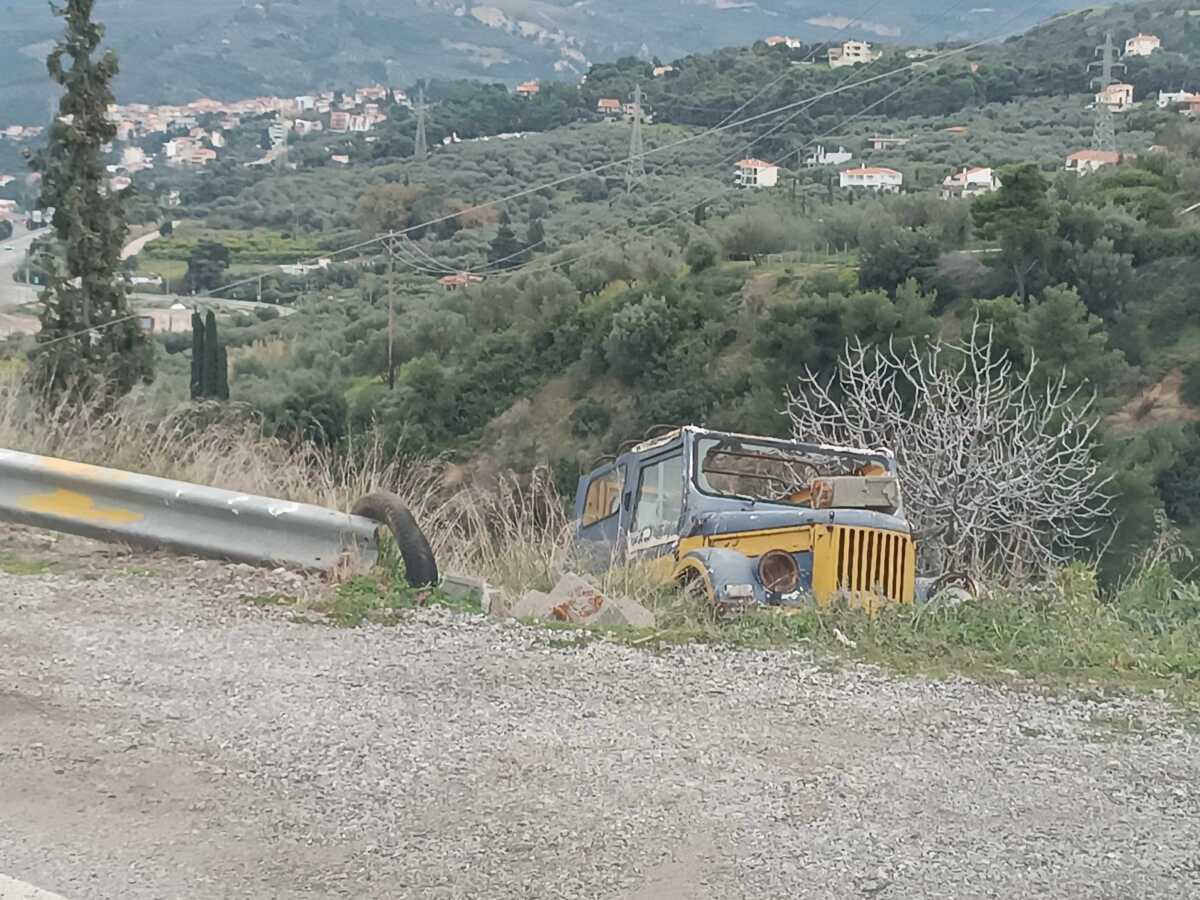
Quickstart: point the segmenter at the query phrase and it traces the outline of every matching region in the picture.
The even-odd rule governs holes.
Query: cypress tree
[[[206,313],[205,322],[203,389],[203,394],[206,398],[215,399],[220,398],[220,382],[219,378],[220,360],[220,348],[218,337],[216,317],[211,309]]]
[[[63,88],[58,114],[49,131],[47,148],[32,164],[42,177],[41,209],[53,209],[52,226],[60,248],[43,259],[48,272],[47,286],[42,293],[41,329],[30,365],[30,378],[52,403],[66,395],[75,400],[95,399],[99,394],[111,399],[128,392],[139,381],[149,382],[153,373],[153,348],[129,310],[121,273],[120,255],[127,231],[120,195],[109,191],[101,148],[115,139],[116,127],[106,116],[113,101],[112,83],[119,66],[112,50],[97,54],[105,30],[91,19],[94,0],[68,0],[63,5],[51,5],[52,12],[65,20],[65,31],[46,60],[51,79]]]
[[[496,264],[503,268],[509,268],[519,264],[524,247],[516,237],[512,228],[512,220],[505,210],[500,216],[498,231],[490,246],[488,257],[490,263]]]
[[[217,388],[217,393],[216,398],[220,400],[230,400],[230,393],[228,377],[228,357],[226,347],[220,345],[218,355],[218,364],[216,376]]]
[[[198,312],[194,310],[192,316],[192,345],[190,391],[191,399],[195,400],[201,398],[204,393],[204,360],[205,332],[204,323]]]
[[[534,219],[529,225],[526,237],[526,247],[523,261],[527,261],[533,251],[544,249],[545,235],[544,225],[541,219]]]

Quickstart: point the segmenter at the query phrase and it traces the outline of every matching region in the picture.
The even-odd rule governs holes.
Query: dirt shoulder
[[[36,546],[3,545],[0,589],[0,872],[73,898],[181,896],[538,897],[1176,897],[1196,890],[1200,872],[1200,758],[1193,734],[1177,726],[1171,708],[1153,701],[1039,697],[957,681],[903,680],[866,668],[830,669],[802,651],[758,652],[691,646],[660,653],[599,641],[574,644],[558,634],[439,610],[420,611],[396,628],[341,629],[307,623],[292,610],[251,602],[274,591],[304,590],[294,577],[168,558],[133,556],[61,538],[54,545],[57,565],[38,568]]]

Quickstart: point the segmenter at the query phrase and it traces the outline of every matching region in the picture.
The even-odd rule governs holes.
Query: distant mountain
[[[924,44],[950,38],[975,38],[1022,31],[1046,16],[1081,5],[1075,0],[1045,0],[1030,7],[1026,0],[982,0],[974,7],[944,0],[945,14],[925,0],[832,0],[434,0],[96,0],[96,16],[107,25],[109,42],[120,53],[122,70],[118,91],[121,101],[180,102],[207,95],[229,98],[261,94],[287,94],[370,81],[412,82],[420,78],[478,78],[510,82],[530,78],[576,78],[592,64],[639,53],[669,59],[722,46],[743,45],[777,33],[807,40],[838,39],[851,35],[884,42]],[[50,15],[45,0],[0,0],[0,124],[44,120],[51,95],[42,60],[61,23]]]

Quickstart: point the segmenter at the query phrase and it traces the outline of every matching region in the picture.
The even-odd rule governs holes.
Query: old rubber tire
[[[404,561],[406,580],[414,587],[423,587],[437,584],[439,579],[438,571],[434,555],[428,540],[403,502],[396,495],[383,491],[370,494],[359,500],[352,510],[352,514],[374,520],[389,527]]]

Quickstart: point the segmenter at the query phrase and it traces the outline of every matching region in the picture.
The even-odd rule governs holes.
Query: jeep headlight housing
[[[761,556],[758,562],[758,577],[768,592],[779,595],[794,593],[800,586],[800,571],[798,563],[792,555],[782,550],[771,550]]]

